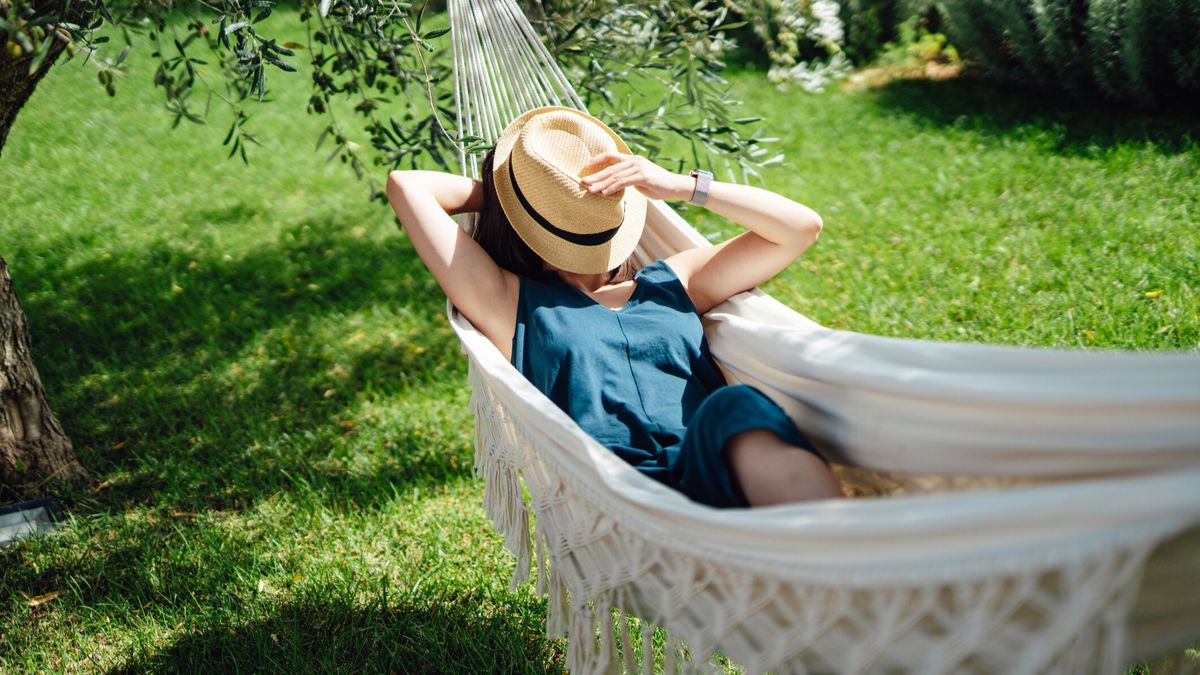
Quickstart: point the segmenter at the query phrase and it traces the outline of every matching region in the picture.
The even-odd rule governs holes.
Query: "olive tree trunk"
[[[88,475],[76,459],[71,443],[47,403],[43,387],[32,357],[27,324],[4,260],[0,257],[0,500],[26,495],[53,480],[80,481]]]
[[[0,501],[29,496],[53,480],[79,481],[88,475],[76,459],[71,443],[49,406],[32,356],[27,324],[4,260],[0,257]],[[15,118],[34,91],[37,85],[65,48],[65,40],[54,39],[39,66],[30,73],[33,56],[25,53],[14,54],[7,44],[0,44],[0,156]],[[7,2],[0,0],[0,7],[7,7]]]

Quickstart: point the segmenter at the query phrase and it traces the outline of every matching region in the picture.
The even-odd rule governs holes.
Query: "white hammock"
[[[710,347],[731,382],[753,383],[777,400],[801,425],[835,441],[843,480],[874,497],[727,512],[697,504],[635,471],[590,437],[527,380],[448,303],[448,316],[469,357],[478,469],[486,479],[484,507],[517,559],[513,584],[527,579],[537,550],[538,591],[549,595],[548,636],[569,636],[568,665],[574,671],[709,669],[711,653],[720,653],[752,672],[1116,673],[1129,662],[1178,652],[1200,636],[1200,357],[1186,354],[1089,353],[883,338],[823,328],[757,290],[731,298],[704,317]],[[554,104],[586,109],[513,0],[449,0],[459,130],[494,141],[507,122],[529,108]],[[663,202],[651,200],[645,235],[636,256],[642,264],[687,248],[711,245]],[[643,649],[631,645],[629,616],[641,619]],[[463,174],[478,177],[478,157],[462,157]],[[653,649],[652,626],[668,632],[666,647]],[[531,538],[529,505],[537,516]]]

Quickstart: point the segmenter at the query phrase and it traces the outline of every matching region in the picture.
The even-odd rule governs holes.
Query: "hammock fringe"
[[[654,532],[642,532],[590,499],[596,489],[578,482],[556,463],[557,441],[517,426],[472,363],[470,368],[477,425],[477,470],[488,480],[483,506],[516,559],[514,582],[527,580],[532,559],[537,570],[537,591],[548,598],[547,638],[568,637],[568,667],[577,673],[652,671],[658,665],[666,672],[708,670],[722,643],[750,673],[784,668],[859,673],[886,670],[909,658],[924,672],[947,672],[973,664],[991,670],[1005,662],[1012,645],[1023,645],[1013,672],[1113,672],[1125,664],[1129,649],[1128,619],[1148,553],[1169,530],[1143,531],[1114,548],[1077,547],[1073,554],[1030,569],[1026,555],[991,559],[988,573],[964,578],[948,574],[925,575],[933,580],[896,586],[845,577],[818,582],[763,578],[693,554],[663,555]],[[641,616],[642,650],[634,649],[630,622]],[[654,649],[654,626],[663,628],[664,646]],[[525,488],[539,517],[530,524]]]
[[[489,386],[478,374],[477,370],[472,364],[469,368],[469,379],[472,387],[471,406],[476,416],[475,435],[475,473],[485,480],[483,508],[497,531],[503,535],[506,548],[515,556],[516,564],[510,584],[510,591],[529,579],[531,556],[529,532],[530,517],[519,475],[517,448],[510,438],[512,426],[503,415],[503,408],[494,401]]]

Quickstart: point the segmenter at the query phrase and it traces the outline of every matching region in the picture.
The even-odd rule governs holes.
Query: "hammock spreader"
[[[515,586],[536,567],[538,592],[548,595],[547,636],[569,638],[568,664],[573,672],[709,670],[716,652],[752,672],[1117,673],[1130,661],[1180,653],[1200,632],[1200,356],[1066,351],[884,338],[824,328],[756,290],[736,296],[705,315],[709,345],[730,382],[752,383],[773,397],[803,426],[835,442],[842,479],[874,497],[725,512],[694,503],[633,470],[589,436],[528,381],[448,302],[447,314],[468,355],[476,426],[476,468],[485,478],[484,508],[516,557]],[[459,131],[494,141],[507,122],[529,108],[550,104],[586,109],[513,0],[449,0]],[[635,255],[640,265],[695,246],[712,245],[667,205],[651,199],[643,241]],[[478,178],[479,156],[459,157],[463,174]],[[654,649],[653,627],[666,630],[666,647]],[[457,222],[469,230],[472,216],[464,213]],[[642,630],[640,650],[630,634]]]

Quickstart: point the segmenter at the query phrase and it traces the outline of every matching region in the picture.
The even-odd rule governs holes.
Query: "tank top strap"
[[[640,298],[644,302],[652,298],[657,302],[667,305],[679,311],[693,313],[697,313],[696,308],[681,281],[674,271],[662,258],[652,263],[647,265],[637,272],[635,276],[639,288],[638,293]]]

